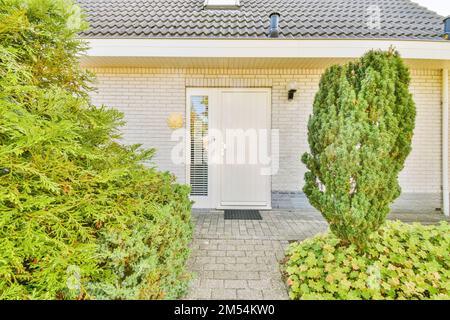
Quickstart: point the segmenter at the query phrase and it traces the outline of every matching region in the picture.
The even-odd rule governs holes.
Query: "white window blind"
[[[198,196],[208,196],[208,159],[207,154],[208,122],[208,96],[191,96],[191,103],[190,134],[191,138],[190,145],[191,143],[190,166],[190,175],[191,195]]]

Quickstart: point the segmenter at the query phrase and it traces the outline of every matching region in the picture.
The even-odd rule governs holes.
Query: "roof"
[[[204,0],[77,0],[87,14],[91,28],[80,36],[91,38],[242,38],[250,39],[267,38],[270,12],[279,12],[280,16],[280,39],[394,39],[417,40],[442,40],[443,28],[443,17],[409,0],[241,0],[239,10],[208,10],[204,8]],[[380,28],[368,28],[369,12],[376,12],[368,8],[374,5],[380,7]]]

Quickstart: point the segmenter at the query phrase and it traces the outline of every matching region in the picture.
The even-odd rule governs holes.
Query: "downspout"
[[[442,190],[443,194],[443,211],[445,216],[449,217],[449,162],[449,146],[448,148],[449,140],[449,88],[448,69],[446,68],[442,70],[442,114],[443,118],[442,123],[442,176],[443,186]]]

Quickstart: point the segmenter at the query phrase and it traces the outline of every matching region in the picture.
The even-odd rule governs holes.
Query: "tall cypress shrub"
[[[370,51],[357,61],[341,66],[333,66],[326,70],[321,79],[308,125],[308,140],[311,152],[303,154],[302,160],[308,169],[305,175],[305,184],[303,189],[311,204],[320,211],[329,224],[332,232],[342,239],[343,243],[353,243],[363,248],[369,235],[381,226],[390,210],[391,203],[400,195],[401,189],[398,182],[398,176],[410,151],[415,119],[415,105],[409,90],[410,74],[397,51],[391,49],[387,51]]]

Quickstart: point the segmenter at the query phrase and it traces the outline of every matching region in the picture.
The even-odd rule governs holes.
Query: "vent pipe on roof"
[[[444,37],[448,40],[450,40],[450,16],[449,16],[444,19]]]
[[[280,30],[279,29],[279,22],[280,14],[276,12],[269,14],[270,22],[270,27],[268,36],[271,38],[275,38],[279,37]]]

